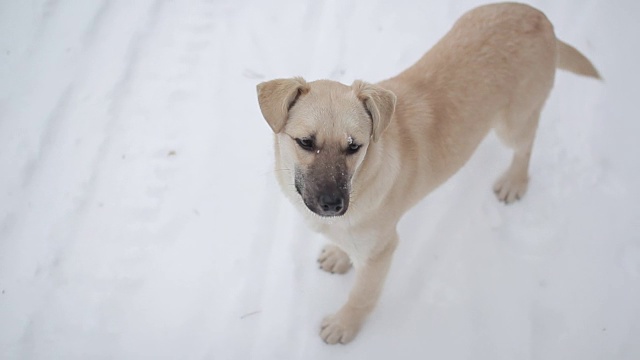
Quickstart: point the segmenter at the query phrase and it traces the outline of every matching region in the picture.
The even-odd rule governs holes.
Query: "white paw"
[[[519,200],[523,197],[527,190],[528,184],[528,177],[523,177],[511,176],[511,173],[506,173],[499,179],[498,179],[494,185],[493,190],[498,200],[507,204],[513,203],[514,201]]]
[[[351,263],[349,257],[346,253],[336,246],[331,244],[324,247],[318,259],[318,263],[320,264],[320,268],[327,272],[343,274],[347,272],[351,268]]]
[[[321,328],[320,335],[326,344],[338,344],[336,343],[346,344],[352,340],[358,333],[360,326],[360,322],[349,319],[349,317],[342,316],[340,312],[326,317],[321,324]]]

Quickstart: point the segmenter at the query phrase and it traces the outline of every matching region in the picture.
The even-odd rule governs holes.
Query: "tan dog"
[[[282,189],[304,212],[312,227],[325,235],[336,244],[326,246],[319,258],[322,269],[343,274],[353,264],[358,274],[345,306],[322,322],[320,336],[328,343],[346,343],[353,339],[378,300],[398,239],[396,225],[404,213],[463,166],[490,129],[495,129],[498,135],[514,152],[512,164],[495,184],[494,190],[499,200],[509,203],[522,197],[527,189],[529,160],[540,112],[553,85],[556,67],[579,74],[600,78],[592,64],[574,48],[556,39],[552,26],[543,13],[527,5],[507,3],[482,6],[470,11],[459,19],[449,33],[415,64],[397,76],[374,85],[357,80],[350,86],[326,80],[307,83],[301,78],[271,80],[257,85],[259,103],[263,115],[275,134],[276,174]]]

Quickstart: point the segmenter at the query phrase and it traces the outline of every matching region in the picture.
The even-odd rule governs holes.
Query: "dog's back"
[[[413,164],[405,163],[406,172],[421,179],[415,183],[420,188],[419,194],[411,193],[410,198],[427,193],[451,176],[465,163],[489,130],[493,127],[506,145],[523,153],[529,153],[537,125],[539,113],[553,85],[557,66],[584,75],[597,77],[597,73],[589,61],[575,49],[557,40],[552,25],[543,13],[527,5],[514,3],[503,3],[478,7],[464,14],[447,34],[415,64],[395,77],[379,83],[399,96],[395,118],[385,135],[392,138],[402,138],[408,152],[419,151],[429,157],[428,165],[420,164],[420,156]],[[511,201],[524,194],[525,189],[515,189]]]

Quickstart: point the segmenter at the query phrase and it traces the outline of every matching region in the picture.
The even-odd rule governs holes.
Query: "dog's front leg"
[[[351,341],[357,334],[363,322],[376,305],[389,269],[392,256],[399,240],[395,230],[383,240],[385,245],[375,253],[369,256],[363,264],[354,264],[356,275],[355,283],[344,306],[336,313],[325,318],[322,323],[320,335],[325,342],[329,344],[341,343],[345,344]]]

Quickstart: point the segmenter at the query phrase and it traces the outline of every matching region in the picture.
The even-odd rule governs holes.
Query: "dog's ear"
[[[372,137],[374,142],[378,140],[391,121],[395,109],[396,101],[396,95],[392,92],[375,85],[370,84],[357,79],[352,85],[353,90],[357,96],[363,103],[372,120]]]
[[[257,85],[257,92],[260,109],[266,121],[275,133],[281,132],[284,127],[287,120],[289,111],[299,97],[300,96],[309,92],[310,88],[304,79],[299,77],[288,79],[277,79],[261,83]]]

